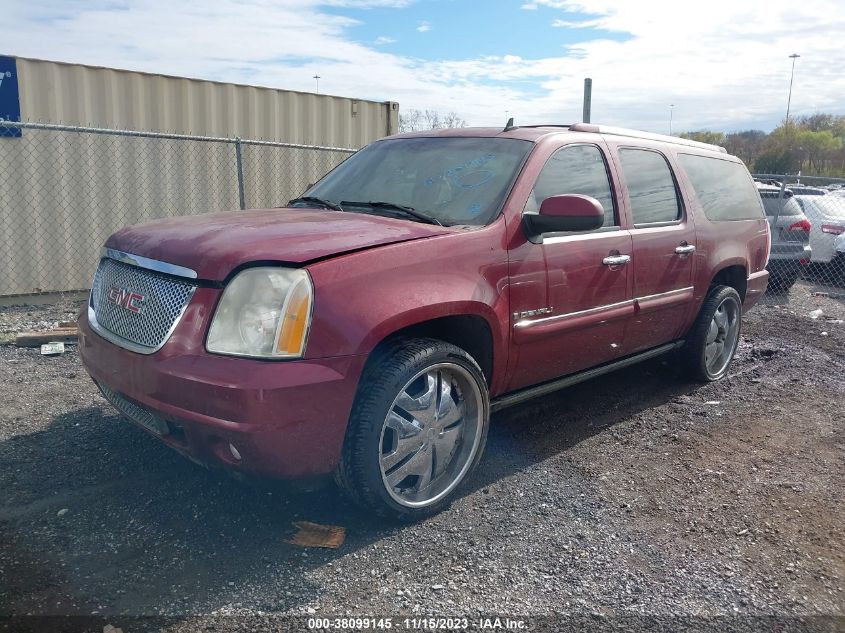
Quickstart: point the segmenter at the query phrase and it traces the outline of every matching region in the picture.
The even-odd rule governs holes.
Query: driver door
[[[546,381],[615,359],[622,350],[626,322],[633,314],[631,261],[632,239],[630,232],[621,228],[618,207],[611,183],[609,165],[604,147],[596,144],[570,144],[560,148],[551,155],[539,175],[523,213],[537,213],[542,200],[553,195],[582,194],[598,199],[605,211],[604,225],[595,231],[545,234],[538,244],[528,241],[512,256],[542,263],[545,269],[545,288],[543,305],[536,305],[539,293],[512,292],[512,338],[515,361],[510,390]]]

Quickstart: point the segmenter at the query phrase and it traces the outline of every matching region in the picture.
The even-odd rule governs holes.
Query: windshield
[[[352,156],[307,191],[304,195],[337,203],[348,202],[384,202],[408,207],[433,218],[445,225],[465,224],[484,225],[493,220],[500,211],[505,198],[523,160],[532,147],[532,142],[514,139],[469,137],[429,137],[391,139],[373,143]],[[387,206],[376,207],[344,204],[344,210],[413,218]]]

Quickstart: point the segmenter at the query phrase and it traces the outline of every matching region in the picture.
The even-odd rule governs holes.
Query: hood
[[[361,249],[455,232],[457,229],[373,215],[317,209],[286,208],[241,211],[169,218],[125,228],[112,235],[106,242],[106,246],[137,255],[193,269],[200,279],[222,281],[234,269],[243,264],[255,261],[271,261],[301,264],[310,261]]]

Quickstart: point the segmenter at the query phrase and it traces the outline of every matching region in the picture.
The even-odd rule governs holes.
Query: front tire
[[[456,488],[469,477],[481,458],[489,425],[490,406],[486,381],[480,368],[471,356],[456,346],[434,339],[401,339],[384,346],[363,373],[351,415],[336,478],[340,486],[353,501],[385,518],[414,521],[436,513],[449,503]]]
[[[696,320],[681,351],[682,356],[691,378],[705,382],[717,381],[726,375],[737,348],[742,322],[742,303],[739,295],[735,289],[727,286],[713,286],[709,291]]]

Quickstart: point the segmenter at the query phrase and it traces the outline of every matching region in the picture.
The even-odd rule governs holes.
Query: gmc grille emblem
[[[113,286],[109,290],[107,296],[107,301],[134,313],[141,313],[143,304],[145,300],[145,296],[125,288]]]

